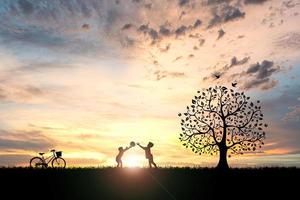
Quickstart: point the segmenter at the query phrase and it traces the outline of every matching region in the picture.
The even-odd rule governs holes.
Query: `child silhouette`
[[[129,147],[126,147],[124,150],[123,147],[120,147],[118,148],[119,152],[117,156],[116,157],[117,167],[121,167],[121,168],[123,167],[122,162],[122,157],[125,151],[126,151],[131,148],[135,146],[135,143],[133,142],[131,142]]]
[[[150,141],[146,147],[141,146],[138,142],[137,145],[142,148],[145,152],[146,159],[148,159],[150,169],[151,167],[152,169],[152,166],[153,164],[156,169],[157,167],[158,166],[154,163],[153,159],[153,155],[151,153],[151,148],[155,145],[151,142]]]

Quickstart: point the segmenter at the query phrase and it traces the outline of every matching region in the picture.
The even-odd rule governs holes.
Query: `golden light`
[[[129,155],[125,157],[124,156],[123,165],[125,167],[131,167],[129,168],[137,167],[141,167],[143,163],[142,158],[141,156],[137,155]]]

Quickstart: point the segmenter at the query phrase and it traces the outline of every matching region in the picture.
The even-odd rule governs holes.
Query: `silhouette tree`
[[[227,158],[234,154],[243,154],[243,152],[254,152],[264,144],[265,134],[262,127],[266,127],[269,125],[263,123],[263,115],[261,111],[261,107],[258,100],[256,105],[248,100],[251,98],[246,96],[243,91],[240,93],[222,86],[216,86],[198,91],[198,95],[192,99],[192,104],[188,106],[186,112],[177,114],[181,119],[181,124],[182,132],[179,138],[180,140],[186,148],[191,148],[193,152],[200,155],[205,154],[215,155],[219,154],[219,161],[217,168],[225,169],[228,168]]]

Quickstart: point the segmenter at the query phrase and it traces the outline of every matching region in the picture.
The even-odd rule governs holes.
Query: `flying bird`
[[[237,83],[238,82],[234,82],[233,84],[232,82],[232,87],[236,87]]]
[[[212,75],[216,78],[214,79],[219,79],[221,76],[222,75],[218,72],[217,72],[213,74]]]

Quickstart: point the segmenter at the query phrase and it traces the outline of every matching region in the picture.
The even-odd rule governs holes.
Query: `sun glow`
[[[125,158],[125,156],[123,162],[124,167],[129,167],[133,168],[134,167],[141,167],[143,162],[142,159],[142,157],[137,155],[129,155],[129,156]]]

